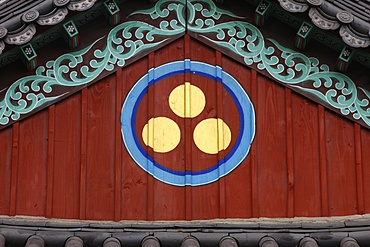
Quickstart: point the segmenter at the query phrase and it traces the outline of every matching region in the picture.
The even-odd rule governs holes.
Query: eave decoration
[[[69,11],[84,11],[91,8],[95,4],[96,0],[46,0],[42,1],[36,1],[28,6],[23,3],[19,5],[11,4],[3,2],[2,11],[10,13],[2,18],[0,26],[0,44],[0,54],[2,53],[5,47],[5,43],[11,45],[24,45],[33,39],[36,32],[36,24],[43,26],[53,26],[63,21],[66,17]],[[27,10],[20,16],[22,9],[30,7],[31,9]]]
[[[241,17],[218,7],[210,0],[188,0],[186,4],[184,0],[160,0],[152,8],[134,12],[122,23],[113,28],[108,35],[97,40],[89,46],[79,51],[65,54],[37,68],[34,75],[24,77],[17,80],[1,94],[0,109],[0,129],[63,98],[89,84],[96,81],[104,75],[128,64],[151,51],[164,45],[187,32],[192,36],[222,51],[248,66],[252,67],[269,76],[298,92],[302,93],[316,101],[365,126],[370,128],[369,92],[363,88],[357,87],[353,81],[344,74],[330,71],[328,66],[320,63],[318,59],[313,57],[308,57],[303,54],[282,46],[275,40],[265,39],[259,29],[246,21]]]
[[[311,20],[318,28],[326,30],[335,30],[339,29],[339,34],[344,42],[348,45],[355,48],[364,48],[370,46],[370,41],[369,30],[370,26],[366,15],[361,14],[367,12],[366,5],[361,5],[361,1],[347,1],[346,3],[342,3],[339,1],[313,0],[279,0],[280,6],[287,11],[292,13],[308,11],[309,16]],[[341,9],[344,5],[345,10]]]

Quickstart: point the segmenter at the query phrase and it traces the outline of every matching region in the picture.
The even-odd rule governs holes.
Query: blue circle
[[[255,134],[255,114],[252,102],[240,84],[230,75],[223,71],[221,67],[186,59],[187,60],[171,62],[149,70],[133,87],[128,94],[123,105],[121,113],[121,130],[124,143],[130,155],[139,166],[158,180],[172,185],[181,186],[189,185],[196,186],[208,184],[215,181],[231,172],[244,160],[248,153]],[[204,170],[194,172],[192,171],[178,171],[167,168],[157,162],[144,150],[137,137],[135,124],[138,106],[149,87],[165,78],[187,72],[210,78],[212,81],[221,83],[226,91],[231,95],[237,107],[240,121],[240,130],[237,139],[233,148],[226,156],[213,166]]]

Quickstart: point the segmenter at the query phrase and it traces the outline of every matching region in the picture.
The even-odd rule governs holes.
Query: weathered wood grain
[[[87,97],[87,149],[86,155],[87,159],[86,176],[86,219],[107,219],[114,220],[114,163],[115,157],[114,153],[115,149],[115,122],[117,119],[115,115],[115,75],[104,78],[100,83],[95,84],[88,88]]]
[[[281,87],[262,76],[260,76],[257,83],[258,89],[258,98],[256,103],[256,137],[254,145],[257,145],[257,158],[258,180],[259,204],[259,212],[260,216],[273,217],[287,217],[287,195],[288,189],[286,137],[285,92],[283,87]]]
[[[13,131],[12,130],[12,126],[0,131],[0,148],[1,152],[0,159],[0,174],[2,174],[2,178],[0,181],[0,194],[2,195],[0,198],[0,214],[5,215],[9,214],[10,204],[10,198],[12,170],[12,135]]]
[[[294,215],[307,216],[321,216],[321,206],[320,175],[319,137],[318,116],[318,112],[317,105],[306,99],[296,94],[292,94],[292,136],[293,148],[294,170]]]
[[[56,218],[79,218],[80,214],[80,200],[84,200],[80,195],[81,153],[81,126],[82,114],[81,93],[78,93],[55,105],[55,127],[54,160],[53,186],[52,195],[53,193],[52,208],[52,216]]]
[[[343,118],[326,110],[325,115],[326,145],[326,154],[328,174],[327,180],[328,186],[328,195],[329,215],[343,215],[343,211],[347,214],[357,214],[358,212],[356,185],[356,172],[355,153],[354,130],[353,123]]]
[[[48,148],[47,144],[48,138],[48,113],[47,109],[37,114],[31,116],[20,123],[19,130],[19,151],[17,180],[16,207],[15,213],[19,215],[44,216],[45,214],[46,194],[47,166]]]
[[[370,174],[370,155],[367,149],[370,142],[370,132],[362,127],[291,91],[215,50],[185,36],[160,49],[56,104],[0,132],[0,149],[4,152],[0,157],[0,171],[4,177],[0,182],[0,214],[11,215],[21,214],[25,215],[75,219],[112,220],[183,220],[225,218],[331,216],[370,213],[370,183],[367,178]],[[185,57],[219,66],[237,80],[252,100],[256,115],[256,135],[248,155],[236,169],[224,177],[208,185],[196,186],[175,186],[164,183],[154,178],[138,166],[128,152],[122,140],[120,116],[123,102],[135,83],[152,68],[173,61],[183,61]],[[216,154],[203,153],[194,142],[192,133],[201,120],[209,118],[222,118],[232,130],[239,128],[238,114],[232,98],[224,88],[210,79],[200,75],[185,73],[167,78],[157,85],[151,86],[138,107],[139,113],[136,120],[138,135],[151,117],[163,116],[173,119],[181,130],[181,140],[175,149],[167,153],[154,152],[143,140],[138,141],[155,160],[171,169],[181,171],[201,171],[214,165],[228,152],[227,148]],[[195,118],[182,118],[175,114],[168,105],[168,98],[173,89],[187,81],[200,88],[206,97],[205,109]],[[231,145],[235,142],[235,136],[232,132]]]

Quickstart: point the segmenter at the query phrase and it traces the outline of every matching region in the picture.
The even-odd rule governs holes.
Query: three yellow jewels
[[[145,144],[150,147],[156,152],[163,153],[169,152],[176,148],[180,141],[181,137],[181,132],[179,127],[176,122],[169,118],[165,117],[156,117],[148,120],[147,124],[143,128],[142,133],[142,137]],[[208,154],[217,154],[219,151],[224,150],[228,147],[231,141],[231,131],[227,124],[220,118],[208,118],[198,123],[194,130],[193,135],[194,142],[200,150]],[[169,106],[174,113],[180,117],[185,118],[193,118],[199,115],[204,109],[206,102],[205,96],[201,89],[187,82],[178,86],[170,92],[169,101]]]

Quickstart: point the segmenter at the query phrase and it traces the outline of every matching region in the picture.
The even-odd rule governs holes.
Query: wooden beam
[[[266,21],[267,17],[268,19],[269,9],[271,5],[269,1],[263,0],[262,0],[255,10],[253,17],[253,22],[256,26],[261,27],[263,26]]]
[[[80,45],[80,34],[73,20],[71,20],[63,24],[63,28],[65,32],[63,36],[65,40],[70,48],[74,48]]]
[[[20,47],[22,55],[22,60],[26,66],[28,70],[32,70],[36,68],[38,65],[38,57],[31,43],[29,43],[25,45]]]
[[[302,23],[294,39],[294,43],[295,47],[302,50],[306,48],[308,42],[310,37],[310,32],[312,31],[313,27],[312,25],[307,22],[302,22]]]
[[[344,46],[336,62],[336,66],[335,64],[336,69],[340,71],[341,72],[346,72],[352,59],[354,52],[355,51],[351,48],[347,46]]]
[[[105,7],[104,15],[107,19],[108,20],[110,25],[113,26],[114,26],[121,22],[121,12],[119,7],[114,0],[107,0],[103,2],[103,3]]]

